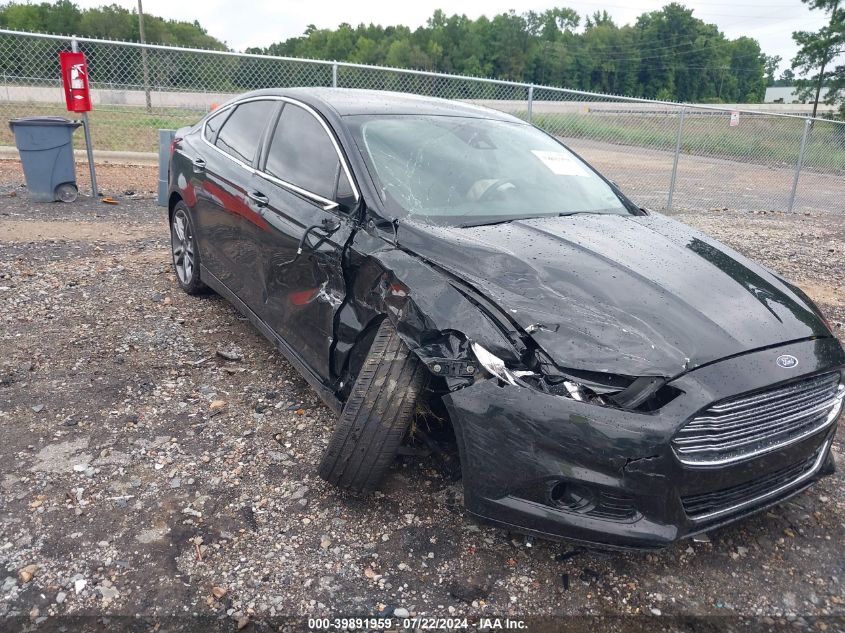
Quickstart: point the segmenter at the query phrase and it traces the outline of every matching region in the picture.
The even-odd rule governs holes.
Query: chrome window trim
[[[317,111],[305,103],[289,97],[268,95],[245,98],[235,101],[215,110],[215,115],[242,104],[255,101],[282,101],[302,108],[318,121],[329,138],[334,148],[340,164],[353,192],[356,203],[360,200],[360,193],[334,134]],[[271,182],[320,204],[324,210],[330,210],[337,207],[338,203],[313,192],[278,178],[266,172],[253,167],[232,156],[207,140],[205,135],[207,122],[212,117],[208,117],[203,121],[201,138],[206,145],[253,174],[258,175]]]
[[[816,475],[821,468],[827,455],[833,440],[832,436],[820,447],[818,455],[813,465],[809,470],[793,480],[763,494],[731,506],[702,515],[697,515],[690,517],[691,522],[698,523],[721,516],[739,511],[749,506],[765,502],[766,500],[771,499],[797,486]]]
[[[736,456],[707,460],[695,460],[685,459],[675,446],[673,441],[673,450],[679,462],[689,467],[705,467],[718,466],[745,461],[788,446],[801,441],[821,431],[834,423],[842,412],[845,395],[845,385],[840,385],[837,390],[831,410],[822,422],[796,436],[788,438],[778,443],[762,447],[754,451]]]
[[[227,107],[215,110],[210,113],[205,119],[203,123],[201,136],[204,141],[210,145],[215,146],[211,143],[210,143],[206,137],[207,124],[210,120],[218,117],[223,115],[225,111],[229,109],[227,105]],[[229,115],[223,116],[224,119],[223,123],[225,123],[225,119],[229,117],[227,116]],[[215,133],[215,141],[216,137],[217,133]],[[219,133],[219,127],[217,132]]]

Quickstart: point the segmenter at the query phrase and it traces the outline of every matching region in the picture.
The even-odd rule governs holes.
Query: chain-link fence
[[[845,123],[749,109],[732,110],[713,106],[675,104],[511,82],[343,63],[179,48],[76,37],[79,48],[86,53],[95,110],[90,114],[92,138],[96,150],[155,152],[160,128],[176,128],[195,122],[214,105],[242,92],[262,87],[325,86],[399,91],[468,101],[514,114],[558,136],[614,181],[639,204],[658,209],[666,208],[819,211],[842,210],[845,197]],[[65,114],[57,52],[72,49],[69,37],[0,30],[0,116],[4,119],[37,114]],[[14,145],[7,126],[0,126],[0,145]]]

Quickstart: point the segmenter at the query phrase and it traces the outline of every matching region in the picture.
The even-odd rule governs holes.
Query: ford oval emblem
[[[789,369],[794,367],[798,365],[798,360],[795,356],[786,354],[779,356],[776,360],[777,365],[783,368]]]

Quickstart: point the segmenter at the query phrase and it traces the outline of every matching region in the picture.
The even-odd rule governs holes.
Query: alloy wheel
[[[171,241],[174,266],[180,281],[184,285],[190,284],[193,278],[195,265],[193,237],[188,219],[183,209],[177,209],[173,216],[171,230]]]

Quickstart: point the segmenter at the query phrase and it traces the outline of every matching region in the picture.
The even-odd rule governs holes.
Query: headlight
[[[476,342],[471,342],[471,348],[480,365],[491,374],[512,385],[518,385],[516,376],[506,367],[504,361],[491,353]]]
[[[475,342],[471,342],[471,348],[480,365],[492,375],[511,385],[527,386],[520,378],[526,376],[533,376],[535,372],[524,370],[511,370],[506,367],[504,361],[493,354]]]
[[[479,364],[491,375],[510,385],[536,389],[544,393],[566,397],[576,401],[607,407],[646,412],[657,410],[683,392],[667,384],[667,380],[659,376],[643,376],[630,380],[624,381],[611,376],[616,382],[581,381],[574,377],[560,372],[551,375],[545,372],[546,365],[539,364],[537,372],[524,369],[511,369],[506,366],[504,361],[476,342],[471,342],[471,348]],[[839,406],[843,404],[840,396]]]

